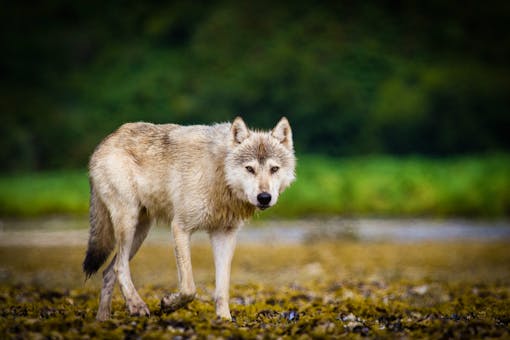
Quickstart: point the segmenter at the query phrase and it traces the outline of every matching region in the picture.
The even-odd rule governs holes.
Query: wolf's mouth
[[[270,207],[270,205],[267,205],[257,204],[257,206],[259,209],[264,210]]]

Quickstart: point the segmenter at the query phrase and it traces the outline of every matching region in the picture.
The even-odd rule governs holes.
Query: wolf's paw
[[[174,293],[169,295],[165,296],[161,299],[161,310],[166,313],[171,313],[185,306],[193,300],[195,296],[195,294]]]
[[[230,312],[216,312],[217,317],[223,320],[230,321],[232,321],[232,318]]]
[[[96,315],[96,320],[102,322],[102,321],[106,321],[110,319],[110,311],[108,310],[98,310],[97,314]]]
[[[221,319],[229,321],[232,321],[232,319],[229,308],[228,302],[229,301],[223,298],[216,298],[215,303],[216,311],[216,315]]]
[[[141,302],[142,303],[133,304],[129,304],[128,307],[129,314],[132,316],[150,316],[150,312],[149,309],[145,303]]]

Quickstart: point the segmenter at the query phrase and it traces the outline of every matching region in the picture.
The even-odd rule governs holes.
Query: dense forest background
[[[95,145],[107,134],[125,121],[174,122],[188,124],[227,121],[240,114],[252,126],[270,129],[281,115],[287,115],[294,129],[298,153],[318,153],[335,156],[382,154],[441,156],[508,151],[510,123],[510,36],[508,32],[510,2],[451,1],[323,2],[257,2],[252,4],[233,1],[156,2],[136,1],[54,1],[11,2],[0,11],[1,36],[0,71],[0,171],[10,171],[84,167]]]

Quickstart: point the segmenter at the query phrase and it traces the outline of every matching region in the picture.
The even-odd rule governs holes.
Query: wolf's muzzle
[[[259,203],[259,208],[264,209],[268,207],[272,197],[271,196],[270,194],[266,192],[263,192],[257,195],[257,200]]]

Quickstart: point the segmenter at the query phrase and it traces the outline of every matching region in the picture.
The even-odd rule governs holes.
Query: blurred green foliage
[[[268,211],[267,215],[277,217],[300,217],[312,215],[378,216],[494,217],[508,216],[510,209],[510,158],[506,155],[482,157],[458,157],[442,160],[435,160],[418,157],[405,158],[383,157],[363,157],[339,159],[330,159],[322,157],[304,157],[300,159],[298,170],[298,179],[281,198],[277,206]]]
[[[445,155],[509,150],[510,102],[510,37],[507,33],[507,22],[510,12],[509,3],[468,1],[460,3],[447,1],[365,2],[319,2],[312,5],[302,2],[263,2],[249,3],[229,1],[195,2],[139,2],[101,1],[75,2],[52,0],[33,3],[12,2],[0,11],[1,44],[0,65],[0,171],[84,167],[95,145],[107,134],[124,122],[142,120],[155,122],[202,123],[231,120],[235,115],[242,115],[253,127],[270,128],[281,115],[288,115],[294,130],[297,150],[306,153],[319,153],[338,156],[372,153]]]
[[[494,155],[482,157],[458,157],[440,160],[434,160],[420,157],[398,158],[385,156],[344,158],[335,159],[317,156],[303,156],[298,159],[297,180],[280,198],[276,206],[256,215],[260,218],[291,218],[334,215],[353,216],[468,217],[498,218],[508,216],[510,212],[510,155]],[[88,209],[88,183],[85,171],[60,171],[34,174],[0,175],[0,216],[22,217],[53,214],[86,214]]]
[[[56,214],[86,215],[89,207],[89,191],[86,171],[74,171],[56,171],[27,174],[5,175],[0,177],[0,216],[25,217],[31,217]]]

